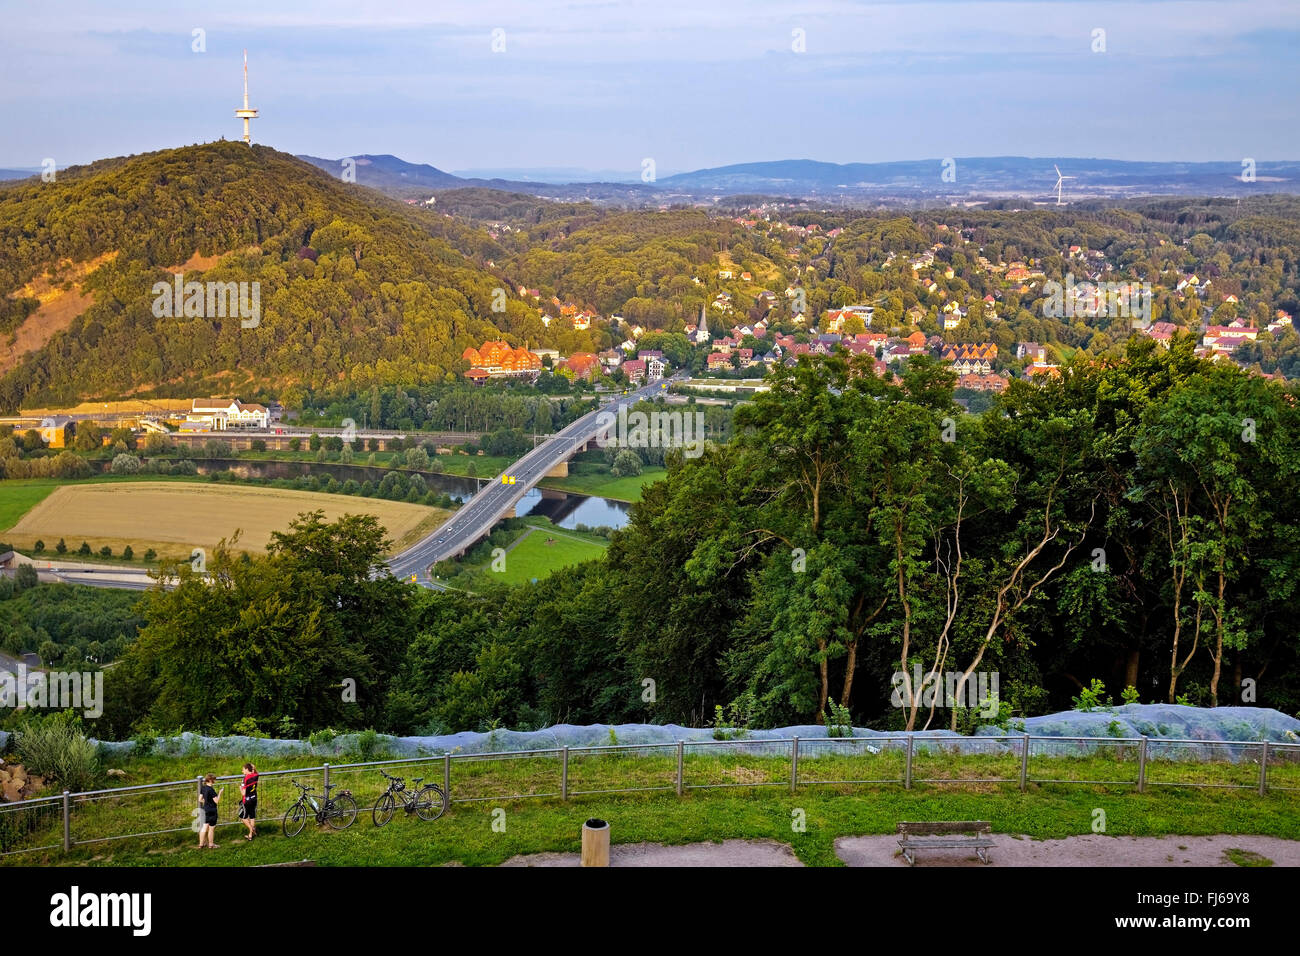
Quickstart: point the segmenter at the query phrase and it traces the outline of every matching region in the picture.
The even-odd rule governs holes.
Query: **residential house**
[[[586,352],[577,352],[561,362],[559,366],[561,370],[566,370],[576,378],[583,379],[589,379],[595,369],[599,367],[599,361],[594,353]]]
[[[1163,321],[1154,323],[1142,331],[1149,337],[1154,340],[1164,349],[1168,349],[1173,336],[1180,328],[1173,323]]]
[[[1025,368],[1025,378],[1031,380],[1039,376],[1060,378],[1060,372],[1058,365],[1046,363],[1033,363]]]
[[[637,358],[646,363],[646,381],[658,381],[668,373],[668,363],[664,361],[663,352],[656,349],[652,350],[648,349],[644,351],[637,352]]]
[[[1023,359],[1028,358],[1034,362],[1045,362],[1047,356],[1046,347],[1034,342],[1019,342],[1016,348],[1016,359]]]
[[[990,391],[998,393],[1004,392],[1008,386],[1008,380],[1004,377],[994,373],[987,374],[964,374],[959,376],[958,387],[978,391]]]
[[[992,365],[997,357],[997,346],[993,343],[973,343],[948,346],[941,355],[943,361],[951,363],[958,375],[971,374],[988,374],[992,369]]]
[[[639,359],[633,359],[623,363],[622,368],[630,384],[640,384],[646,380],[646,361]]]

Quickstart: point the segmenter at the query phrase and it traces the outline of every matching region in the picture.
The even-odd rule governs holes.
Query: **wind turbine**
[[[1057,195],[1057,200],[1056,205],[1060,206],[1063,205],[1062,198],[1062,184],[1065,179],[1074,179],[1074,176],[1064,176],[1061,174],[1058,166],[1053,165],[1058,177],[1056,185]]]

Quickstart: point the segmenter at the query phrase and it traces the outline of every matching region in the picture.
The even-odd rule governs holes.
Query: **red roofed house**
[[[635,359],[623,363],[622,368],[625,373],[629,383],[636,384],[644,382],[646,374],[646,364],[645,360]]]
[[[462,358],[470,363],[471,370],[480,369],[492,377],[519,376],[541,371],[541,357],[523,348],[516,348],[504,341],[493,341],[489,340],[477,349],[470,347],[466,348],[462,354]],[[471,377],[479,380],[479,375]]]
[[[592,371],[599,366],[599,360],[595,354],[588,352],[576,352],[560,363],[561,368],[568,369],[576,378],[589,379]]]

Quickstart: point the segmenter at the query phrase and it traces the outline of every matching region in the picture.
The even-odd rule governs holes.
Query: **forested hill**
[[[435,381],[456,373],[463,348],[503,332],[520,342],[537,342],[545,330],[537,314],[511,295],[505,313],[491,311],[494,289],[511,285],[487,265],[504,257],[487,234],[425,209],[412,207],[335,179],[304,162],[266,147],[222,142],[109,160],[60,172],[53,184],[32,179],[0,187],[0,409],[132,395],[277,394],[292,401],[299,390]],[[260,321],[246,328],[239,317],[155,317],[155,284],[183,271],[187,281],[259,282]]]

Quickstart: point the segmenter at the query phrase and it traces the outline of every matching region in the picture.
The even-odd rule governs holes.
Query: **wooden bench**
[[[966,821],[962,822],[901,822],[897,824],[897,832],[900,836],[898,843],[909,865],[915,865],[915,852],[920,849],[974,849],[979,859],[986,864],[990,862],[986,851],[994,845],[991,836],[991,823],[984,821]]]

